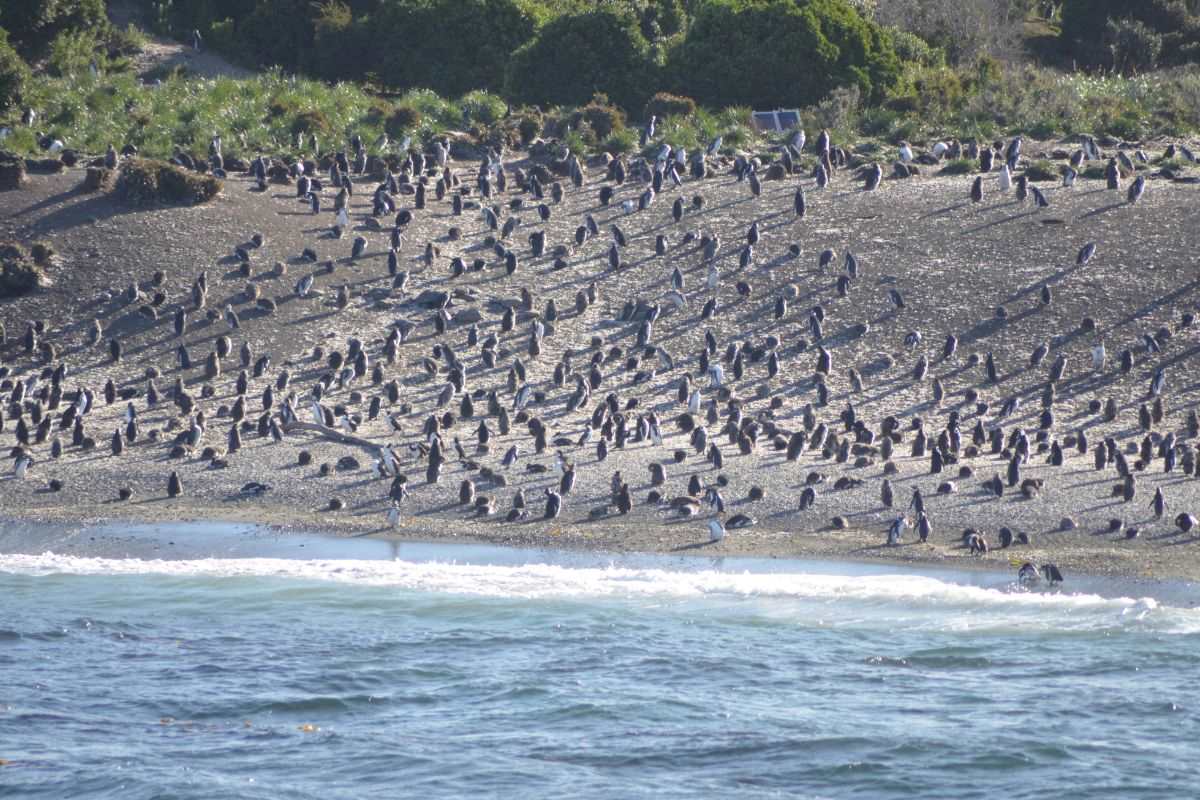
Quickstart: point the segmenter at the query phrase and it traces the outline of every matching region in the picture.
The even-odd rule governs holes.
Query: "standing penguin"
[[[561,512],[562,499],[560,495],[552,490],[546,488],[546,504],[544,514],[544,519],[551,520],[557,518]]]

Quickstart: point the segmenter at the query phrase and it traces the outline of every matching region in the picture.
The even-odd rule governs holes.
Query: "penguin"
[[[562,504],[561,496],[556,492],[547,488],[545,491],[546,499],[544,514],[544,519],[551,520],[558,518],[561,512]]]

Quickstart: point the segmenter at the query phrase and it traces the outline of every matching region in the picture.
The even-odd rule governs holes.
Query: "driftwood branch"
[[[284,426],[284,432],[289,434],[298,431],[312,433],[322,437],[339,443],[352,445],[373,451],[378,451],[382,444],[356,436],[345,434],[326,426],[296,420]]]

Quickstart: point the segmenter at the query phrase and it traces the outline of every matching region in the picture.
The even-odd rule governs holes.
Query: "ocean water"
[[[598,557],[362,543],[357,549],[285,537],[242,547],[239,532],[228,533],[215,559],[162,551],[179,532],[158,528],[123,556],[44,552],[0,553],[0,798],[350,798],[379,797],[682,798],[686,797],[1165,798],[1195,797],[1200,753],[1200,612],[1191,586],[1147,596],[1105,596],[1093,581],[1081,592],[1020,592],[1001,575],[913,574],[858,565]]]

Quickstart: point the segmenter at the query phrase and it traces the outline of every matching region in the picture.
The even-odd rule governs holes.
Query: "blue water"
[[[350,552],[353,558],[311,557],[291,541],[265,557],[97,558],[66,554],[0,554],[0,797],[56,798],[667,797],[1165,798],[1195,796],[1200,733],[1200,610],[1187,607],[1187,590],[1162,598],[1012,592],[1003,576],[917,576],[850,565],[781,563],[746,572],[742,563],[650,559],[609,565],[589,557],[515,554],[447,560],[455,551]]]

